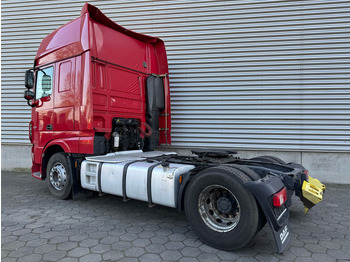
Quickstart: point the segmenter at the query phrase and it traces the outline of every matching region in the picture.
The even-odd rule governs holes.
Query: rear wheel
[[[47,169],[46,175],[47,173],[47,180],[48,188],[50,192],[55,198],[62,199],[66,199],[71,196],[72,184],[72,178],[70,172],[68,161],[64,153],[57,153],[51,156],[48,162]]]
[[[258,161],[271,163],[273,164],[286,165],[286,162],[282,160],[279,158],[272,156],[257,156],[259,157],[251,158],[251,160],[255,160]]]
[[[200,238],[205,243],[216,248],[226,250],[232,250],[240,248],[244,246],[250,242],[257,232],[259,227],[259,210],[258,205],[254,197],[242,184],[252,180],[241,171],[233,167],[223,166],[208,168],[198,173],[191,181],[186,191],[185,198],[185,209],[186,215],[193,230]]]
[[[232,167],[237,169],[244,173],[247,177],[251,179],[251,181],[255,181],[261,179],[261,177],[255,172],[249,168],[243,165],[231,165]],[[263,228],[267,221],[262,209],[261,209],[260,205],[258,205],[259,211],[259,222],[258,226],[257,231],[258,232]]]

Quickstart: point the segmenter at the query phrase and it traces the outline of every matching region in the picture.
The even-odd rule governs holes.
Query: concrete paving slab
[[[2,261],[211,261],[277,261],[281,260],[300,261],[350,261],[350,204],[349,185],[328,185],[324,201],[315,207],[305,217],[302,203],[296,197],[292,206],[290,219],[292,238],[289,248],[282,254],[277,254],[272,234],[268,226],[264,227],[247,247],[233,252],[221,251],[203,244],[191,230],[184,213],[179,214],[175,209],[159,206],[148,208],[148,203],[132,200],[125,203],[121,197],[106,195],[101,197],[95,196],[82,200],[58,200],[51,196],[44,182],[31,177],[29,173],[9,172],[2,172],[1,179],[2,185],[1,196],[2,212],[1,219]]]

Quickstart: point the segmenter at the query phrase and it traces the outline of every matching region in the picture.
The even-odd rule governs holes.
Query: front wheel
[[[198,173],[192,180],[186,190],[184,203],[186,215],[193,230],[203,242],[218,249],[227,250],[234,250],[245,246],[251,241],[257,232],[259,227],[259,208],[253,195],[244,187],[243,183],[251,181],[241,170],[232,167],[224,166],[209,168]]]
[[[69,171],[70,170],[69,166],[68,161],[64,153],[57,153],[52,155],[48,162],[46,176],[49,191],[55,198],[62,199],[66,199],[71,196],[72,186],[72,179],[71,175]]]

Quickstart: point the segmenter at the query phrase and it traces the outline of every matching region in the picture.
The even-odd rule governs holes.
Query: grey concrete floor
[[[267,224],[246,248],[233,252],[220,251],[202,243],[191,230],[184,213],[179,214],[175,209],[158,206],[149,209],[146,202],[133,201],[123,202],[121,197],[107,195],[100,197],[94,196],[84,200],[57,200],[50,195],[45,183],[31,177],[29,173],[2,172],[1,179],[1,231],[2,261],[145,261],[181,261],[185,262],[198,261],[285,261],[350,261],[350,186],[328,185],[324,201],[312,209],[307,216],[304,215],[302,203],[295,197],[292,208],[290,220],[292,239],[289,248],[282,254],[276,254],[272,234]]]

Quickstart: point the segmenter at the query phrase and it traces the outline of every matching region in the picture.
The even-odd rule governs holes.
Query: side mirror
[[[27,90],[25,91],[24,92],[24,98],[28,101],[35,99],[34,98],[34,92],[30,91],[31,90]]]
[[[146,122],[149,126],[148,130],[152,130],[152,134],[147,138],[145,146],[146,150],[153,150],[158,146],[159,142],[159,118],[160,114],[165,108],[165,100],[164,85],[163,78],[151,75],[147,77],[146,82],[146,113],[147,111],[146,118]]]
[[[44,75],[42,78],[42,88],[43,92],[47,92],[51,91],[52,88],[51,83],[51,76],[47,75]]]
[[[26,90],[24,93],[24,97],[27,101],[27,104],[32,107],[40,107],[39,104],[39,100],[34,100],[35,95],[34,92],[30,91],[31,90]]]
[[[26,70],[25,75],[25,86],[26,88],[31,89],[34,87],[34,72],[31,70]]]

